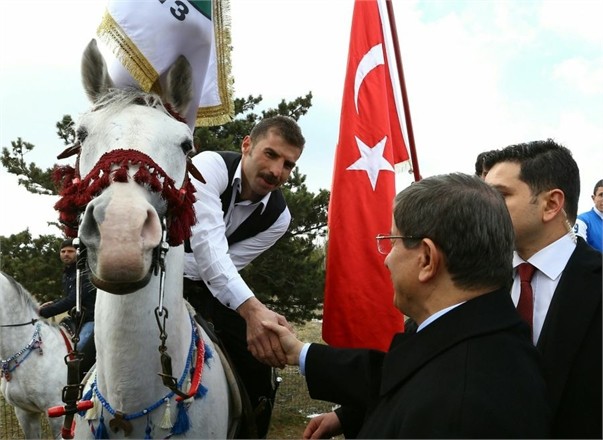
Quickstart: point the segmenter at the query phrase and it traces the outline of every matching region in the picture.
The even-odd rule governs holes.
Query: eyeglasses
[[[420,240],[424,237],[405,236],[378,234],[376,237],[377,249],[380,254],[387,255],[392,251],[393,244],[396,239],[401,239]]]

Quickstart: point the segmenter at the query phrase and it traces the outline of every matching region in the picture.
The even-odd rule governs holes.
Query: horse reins
[[[17,327],[25,326],[29,325],[33,325],[40,320],[36,318],[32,318],[32,320],[31,321],[15,324],[10,324],[0,325],[0,327],[4,328]]]

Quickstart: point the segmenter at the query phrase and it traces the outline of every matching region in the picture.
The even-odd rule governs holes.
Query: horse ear
[[[113,83],[108,73],[107,67],[102,55],[99,50],[95,39],[92,39],[85,48],[82,59],[81,68],[83,86],[89,99],[94,103],[111,88],[113,87]]]
[[[186,115],[189,107],[191,105],[193,94],[193,88],[192,67],[186,58],[181,54],[168,71],[166,78],[166,89],[162,98],[166,102],[170,103],[180,115]]]

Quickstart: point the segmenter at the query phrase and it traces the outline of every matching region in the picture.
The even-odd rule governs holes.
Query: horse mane
[[[0,273],[6,278],[17,293],[20,299],[24,304],[37,312],[38,306],[39,308],[39,303],[35,299],[32,294],[11,276],[2,271]]]
[[[93,112],[98,111],[110,106],[112,107],[112,112],[116,108],[120,110],[132,104],[140,105],[163,110],[166,114],[171,115],[170,111],[166,107],[158,95],[151,93],[147,93],[135,88],[127,88],[121,89],[113,88],[103,95],[95,102],[90,111]]]

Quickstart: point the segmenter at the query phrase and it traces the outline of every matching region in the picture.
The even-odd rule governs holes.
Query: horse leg
[[[64,417],[49,418],[49,416],[47,419],[54,439],[59,439],[63,437],[61,435],[62,431]]]
[[[39,413],[27,411],[21,408],[14,406],[15,413],[21,427],[24,433],[24,438],[29,439],[40,439],[42,434],[41,429],[41,414]]]

